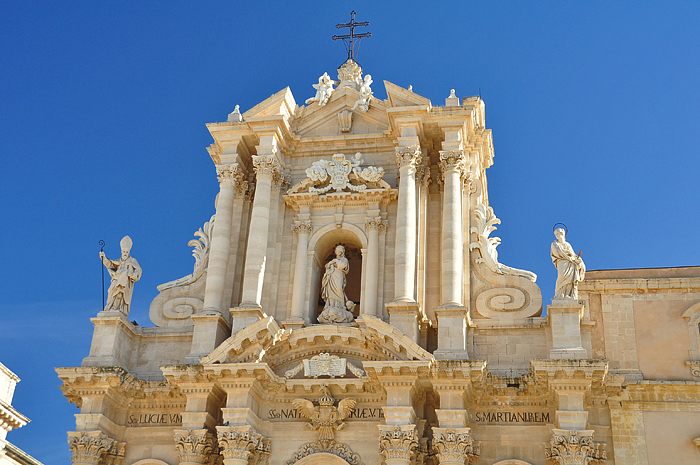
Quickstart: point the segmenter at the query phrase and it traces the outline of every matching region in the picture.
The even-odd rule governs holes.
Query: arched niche
[[[161,460],[149,458],[150,459],[144,459],[134,463],[131,465],[169,465],[169,464]]]
[[[344,223],[340,228],[335,224],[330,224],[323,227],[314,232],[309,241],[308,251],[309,269],[310,271],[308,305],[307,309],[310,321],[315,324],[317,316],[323,308],[323,302],[320,298],[320,290],[321,282],[325,269],[325,264],[333,257],[336,245],[341,244],[345,246],[350,266],[350,270],[347,276],[346,293],[349,299],[356,303],[355,316],[357,317],[361,311],[361,291],[364,283],[362,255],[367,246],[367,238],[364,232],[357,226]]]
[[[294,465],[349,465],[347,461],[346,461],[340,457],[330,453],[324,452],[319,452],[307,456],[297,461]]]
[[[523,460],[513,459],[508,459],[506,460],[500,461],[493,464],[494,465],[532,465],[528,462],[522,461]]]

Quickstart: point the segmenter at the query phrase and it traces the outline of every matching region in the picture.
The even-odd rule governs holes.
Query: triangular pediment
[[[308,106],[300,107],[297,112],[297,119],[294,133],[302,138],[360,134],[381,133],[390,127],[386,113],[386,102],[372,97],[368,111],[364,112],[358,109],[352,110],[360,96],[357,90],[347,87],[342,87],[335,90],[327,104],[322,106],[317,103],[312,103]],[[348,132],[342,132],[338,116],[341,111],[348,111],[352,113],[352,123]]]
[[[293,115],[296,107],[296,103],[293,96],[290,88],[286,87],[258,104],[244,113],[242,114],[244,121],[258,118],[278,115],[289,116]]]
[[[387,93],[389,105],[391,107],[404,107],[417,106],[430,108],[432,105],[430,100],[417,94],[410,90],[401,87],[385,80],[384,83]]]

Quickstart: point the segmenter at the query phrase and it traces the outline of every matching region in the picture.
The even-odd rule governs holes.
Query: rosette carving
[[[383,425],[379,425],[380,434],[379,445],[379,450],[380,454],[385,461],[389,459],[399,459],[409,461],[413,458],[415,451],[418,446],[418,436],[415,425],[397,425],[391,426]]]
[[[217,454],[217,441],[215,436],[206,428],[201,430],[175,430],[175,441],[179,456],[180,463],[189,463],[208,464],[214,459]]]
[[[89,432],[69,432],[68,442],[72,456],[72,462],[76,465],[97,465],[103,463],[103,457],[107,456],[113,449],[117,443],[102,432],[98,431],[93,431]]]
[[[410,166],[417,167],[422,161],[422,153],[419,145],[410,145],[412,146],[398,147],[396,149],[396,161],[399,169],[405,166]]]
[[[558,465],[588,465],[588,464],[606,460],[606,452],[604,443],[594,443],[592,437],[592,431],[588,431],[564,430],[554,429],[552,438],[550,442],[550,446],[545,449],[545,457]]]
[[[460,428],[450,429],[440,428],[433,428],[433,448],[439,459],[440,464],[445,464],[449,463],[456,464],[464,464],[476,459],[480,454],[479,445],[472,440],[470,433],[470,428]]]

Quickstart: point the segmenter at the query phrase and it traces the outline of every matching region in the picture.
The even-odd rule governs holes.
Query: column
[[[296,221],[292,228],[292,232],[297,238],[297,246],[294,273],[292,302],[291,317],[289,321],[285,323],[285,327],[303,327],[310,322],[306,321],[304,307],[307,288],[307,284],[308,262],[307,253],[309,237],[313,229],[311,221]]]
[[[396,156],[400,174],[396,228],[395,263],[395,301],[415,302],[415,278],[416,256],[417,228],[416,197],[416,184],[415,180],[416,170],[422,159],[422,154],[419,144],[396,148]]]
[[[273,178],[281,176],[281,165],[277,156],[276,142],[266,136],[261,138],[261,144],[258,148],[259,155],[251,156],[256,174],[256,184],[250,221],[243,280],[243,286],[240,306],[232,311],[233,320],[232,334],[259,319],[262,314],[261,301],[263,282],[267,256],[271,197]],[[265,146],[262,146],[263,139],[267,139]]]
[[[462,306],[463,264],[462,211],[462,179],[466,173],[464,156],[462,150],[451,150],[449,151],[440,151],[440,166],[444,179],[442,230],[442,305]]]
[[[236,186],[240,186],[244,179],[244,174],[238,163],[226,165],[220,165],[216,166],[220,189],[216,206],[216,213],[211,248],[207,270],[207,277],[203,311],[212,311],[222,313],[222,305],[226,275],[230,253],[231,224]]]
[[[373,316],[378,316],[377,308],[378,296],[378,290],[379,250],[379,231],[383,224],[381,217],[371,217],[366,220],[365,228],[368,234],[368,246],[366,260],[366,268],[365,288],[362,294],[363,305],[361,309],[363,314],[367,314]]]

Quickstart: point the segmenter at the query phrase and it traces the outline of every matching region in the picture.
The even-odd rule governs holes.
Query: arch
[[[147,459],[140,460],[132,464],[133,465],[169,465],[168,463],[158,459],[149,458]]]
[[[307,456],[297,461],[294,465],[348,465],[348,462],[342,458],[336,455],[330,453],[324,452],[318,452]]]
[[[528,462],[522,461],[523,460],[513,459],[508,459],[506,460],[500,461],[493,464],[494,465],[532,465]]]
[[[308,251],[314,251],[320,248],[329,248],[333,243],[342,241],[348,239],[348,233],[353,234],[359,241],[361,248],[366,248],[368,243],[367,237],[364,231],[357,226],[349,223],[343,223],[339,229],[335,223],[326,225],[315,231],[309,239]]]

